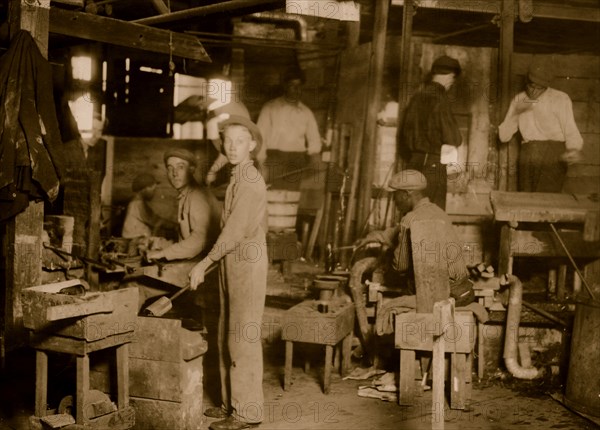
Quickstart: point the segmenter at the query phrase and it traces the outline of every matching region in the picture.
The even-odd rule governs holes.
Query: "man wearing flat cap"
[[[399,134],[399,151],[407,167],[413,169],[421,171],[427,179],[428,185],[427,194],[433,203],[437,204],[441,209],[445,211],[447,184],[447,176],[446,165],[441,163],[442,144],[457,147],[462,143],[462,137],[455,118],[452,113],[447,93],[461,72],[461,66],[457,60],[445,55],[438,58],[433,62],[430,74],[430,81],[426,82],[422,87],[411,99],[406,107]]]
[[[356,248],[371,242],[376,242],[393,251],[392,273],[386,273],[386,279],[397,279],[400,274],[409,275],[408,283],[412,285],[412,256],[411,227],[415,221],[442,220],[446,228],[444,236],[440,238],[440,243],[447,244],[461,244],[448,215],[439,206],[431,202],[424,194],[427,187],[427,179],[421,172],[409,169],[396,173],[391,179],[388,185],[388,189],[393,192],[396,205],[400,213],[405,214],[398,225],[384,230],[370,232],[366,237],[361,239],[355,243]],[[474,295],[471,283],[468,279],[468,271],[462,252],[462,247],[451,245],[445,251],[449,253],[443,257],[447,261],[451,295],[455,298],[457,306],[465,306],[473,301]]]
[[[200,187],[193,176],[197,163],[194,154],[189,150],[182,148],[173,148],[166,151],[164,155],[164,161],[169,182],[178,191],[178,208],[177,219],[179,226],[179,241],[164,249],[148,251],[147,256],[149,260],[167,259],[165,260],[186,259],[195,257],[203,251],[210,249],[219,231],[219,214],[214,199],[207,189]]]
[[[551,67],[535,60],[529,67],[525,90],[517,94],[511,102],[505,118],[498,128],[500,142],[509,142],[518,130],[522,138],[520,148],[518,167],[519,191],[534,192],[561,192],[568,164],[578,162],[583,144],[583,140],[574,119],[571,98],[565,93],[550,87],[553,77]]]

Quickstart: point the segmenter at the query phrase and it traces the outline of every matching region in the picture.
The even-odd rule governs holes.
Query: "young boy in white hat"
[[[210,424],[212,430],[236,430],[255,426],[263,420],[263,363],[260,327],[262,322],[266,292],[268,258],[266,244],[267,220],[267,190],[264,180],[251,159],[251,151],[260,148],[262,141],[258,127],[245,117],[232,115],[219,125],[224,134],[223,150],[232,168],[230,183],[227,188],[221,221],[222,231],[213,248],[206,257],[195,266],[190,273],[191,288],[196,289],[204,280],[205,270],[215,262],[219,262],[220,305],[219,328],[218,332],[221,385],[221,407],[205,410],[205,416],[224,419]],[[255,328],[249,336],[249,328]]]

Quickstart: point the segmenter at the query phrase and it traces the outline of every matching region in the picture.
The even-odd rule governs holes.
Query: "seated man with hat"
[[[372,334],[383,336],[394,332],[393,315],[417,308],[416,292],[413,268],[413,252],[420,252],[412,248],[414,243],[411,237],[411,230],[415,222],[420,221],[439,220],[443,221],[444,233],[439,239],[439,247],[432,244],[425,245],[427,258],[432,258],[431,251],[439,253],[434,256],[447,263],[450,291],[450,296],[454,298],[457,307],[476,307],[473,285],[468,276],[468,271],[457,235],[447,214],[426,197],[427,180],[423,174],[416,170],[408,169],[396,173],[388,183],[388,190],[394,193],[396,207],[403,216],[398,224],[385,230],[372,231],[365,237],[355,241],[355,250],[371,243],[382,244],[382,258],[372,264],[364,271],[373,269],[372,280],[380,282],[388,289],[398,290],[399,296],[382,301],[377,309],[374,329],[368,328],[367,313],[357,311],[358,323],[362,333],[362,350],[370,359],[372,366],[367,368],[357,367],[348,378],[353,379],[364,379],[382,372],[381,365],[388,349],[378,347],[375,339]],[[357,282],[350,280],[351,293],[357,307],[364,303],[362,279],[363,272],[353,270],[354,275],[362,278]],[[485,311],[477,311],[484,316]],[[386,378],[382,377],[380,382]]]
[[[149,250],[146,257],[150,260],[164,259],[169,260],[193,258],[202,252],[210,249],[219,232],[219,212],[216,200],[207,189],[200,186],[194,178],[194,172],[197,164],[195,156],[191,151],[181,148],[173,148],[166,151],[164,155],[164,161],[169,182],[178,191],[178,209],[177,218],[179,226],[179,241],[161,250]]]
[[[414,170],[404,170],[395,174],[391,179],[388,185],[389,190],[394,192],[395,203],[400,213],[405,214],[398,225],[382,231],[373,231],[355,243],[356,247],[360,247],[370,242],[377,242],[388,248],[393,249],[393,260],[391,269],[400,273],[412,275],[412,245],[410,233],[412,223],[416,221],[429,220],[442,220],[446,228],[444,237],[440,237],[440,243],[449,244],[460,244],[458,237],[447,214],[425,196],[424,192],[427,187],[427,180],[421,172]],[[469,280],[467,267],[462,252],[462,246],[452,246],[452,249],[441,249],[445,254],[440,257],[447,261],[451,295],[456,301],[456,306],[466,306],[474,300],[474,295],[472,284]],[[412,283],[411,275],[408,282]]]
[[[553,78],[551,66],[535,62],[529,66],[525,90],[517,94],[511,102],[505,118],[498,128],[499,138],[502,142],[509,142],[518,130],[522,137],[518,167],[519,191],[534,192],[561,192],[566,173],[566,165],[578,162],[583,144],[583,140],[575,122],[571,100],[567,94],[550,87]]]

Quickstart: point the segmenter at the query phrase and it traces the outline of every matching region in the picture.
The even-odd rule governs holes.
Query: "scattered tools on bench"
[[[127,265],[116,260],[107,259],[107,262],[93,259],[86,257],[80,256],[73,253],[68,252],[63,249],[50,245],[47,243],[43,243],[44,248],[52,251],[59,255],[63,258],[69,258],[75,259],[80,261],[84,264],[103,270],[110,271],[114,271],[116,268],[116,266],[121,266],[129,273],[133,273],[136,269]]]

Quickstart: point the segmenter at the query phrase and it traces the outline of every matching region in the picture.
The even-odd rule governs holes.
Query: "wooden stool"
[[[36,374],[35,415],[32,419],[32,423],[45,416],[47,411],[48,356],[47,352],[56,352],[75,355],[77,370],[76,374],[75,417],[75,424],[68,429],[83,429],[106,428],[110,423],[111,428],[126,429],[133,427],[135,420],[135,412],[129,405],[129,382],[128,345],[134,338],[134,331],[114,335],[95,341],[89,341],[60,336],[32,333],[30,344],[36,351]],[[87,404],[86,397],[89,391],[89,353],[115,347],[117,374],[117,404],[118,410],[95,419],[88,419],[85,414]]]
[[[293,349],[293,342],[300,342],[325,345],[325,361],[323,383],[323,393],[328,394],[330,385],[333,350],[335,346],[342,342],[342,361],[340,370],[343,377],[350,366],[351,345],[355,311],[353,304],[342,301],[329,301],[328,306],[328,312],[324,313],[319,312],[317,307],[320,301],[314,300],[307,300],[285,311],[282,323],[282,340],[286,341],[285,358],[284,390],[288,390],[291,384]]]

